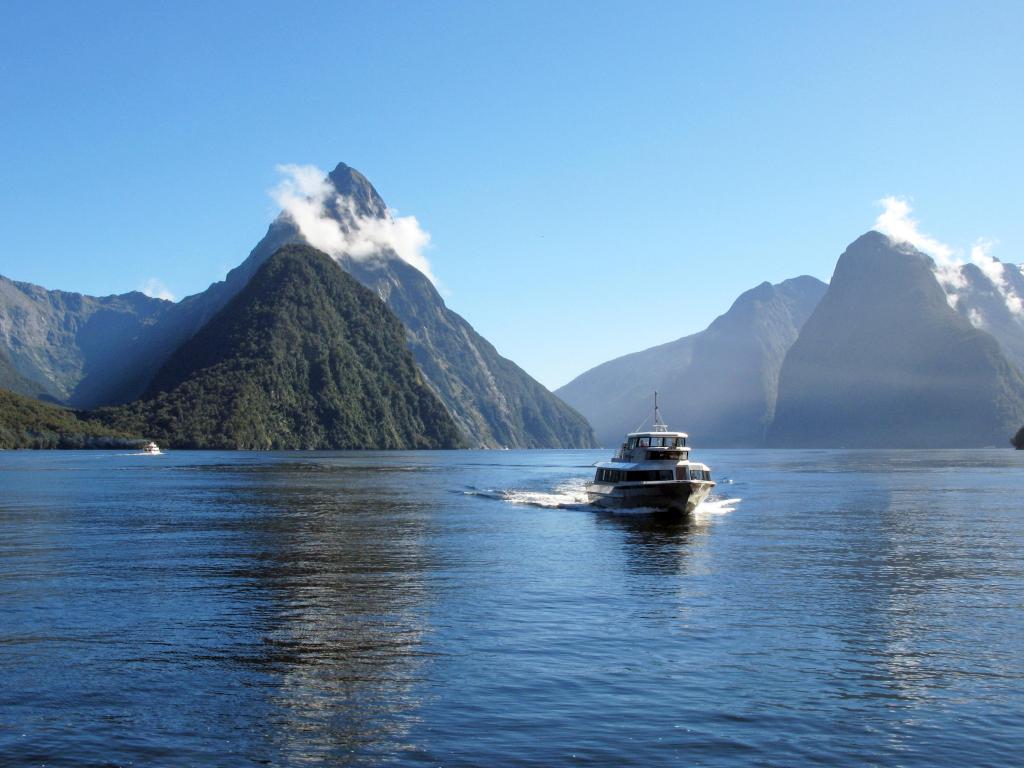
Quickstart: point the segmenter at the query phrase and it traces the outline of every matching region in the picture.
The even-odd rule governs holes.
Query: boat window
[[[664,480],[673,480],[674,474],[672,470],[659,470],[659,479]]]
[[[636,448],[637,442],[637,438],[630,438],[628,441],[628,449],[632,449]]]
[[[638,439],[638,447],[650,447],[650,437],[642,437]]]
[[[680,455],[678,452],[660,451],[651,451],[646,454],[646,460],[666,461],[664,460],[674,460],[678,459]]]
[[[651,447],[663,447],[664,443],[663,438],[659,437],[651,437]]]

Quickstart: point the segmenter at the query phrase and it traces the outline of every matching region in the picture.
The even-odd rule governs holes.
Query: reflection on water
[[[712,502],[688,518],[597,511],[577,496],[597,453],[536,451],[315,454],[168,454],[153,462],[98,453],[0,454],[0,764],[421,765],[901,764],[914,766],[1013,764],[1024,735],[1019,715],[1024,707],[1024,522],[1018,510],[1024,458],[1005,451],[962,457],[953,452],[707,452],[739,500]]]
[[[399,749],[420,703],[413,689],[426,655],[421,646],[427,626],[429,596],[423,575],[433,566],[425,542],[427,527],[423,503],[393,500],[379,488],[387,483],[388,469],[361,472],[361,483],[377,492],[352,494],[348,468],[335,472],[319,464],[287,464],[282,467],[261,467],[253,474],[260,481],[246,494],[233,493],[222,500],[224,504],[259,505],[259,514],[247,516],[246,534],[251,540],[243,549],[242,563],[230,571],[230,579],[251,584],[262,605],[254,626],[253,646],[232,660],[278,677],[271,699],[277,712],[267,725],[275,730],[271,737],[285,762],[337,764],[355,751],[392,752]],[[245,595],[241,609],[251,610],[250,595]]]

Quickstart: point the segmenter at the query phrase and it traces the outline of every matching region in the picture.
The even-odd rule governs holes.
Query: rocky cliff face
[[[1007,358],[996,339],[951,308],[933,273],[934,264],[928,257],[906,245],[896,245],[878,232],[869,232],[850,245],[838,261],[830,287],[787,354],[781,370],[775,418],[769,433],[769,444],[784,447],[918,447],[1002,445],[1024,419],[1024,378]]]
[[[38,382],[29,379],[20,374],[9,357],[5,349],[0,348],[0,388],[24,396],[35,398],[42,398],[47,396],[47,392],[44,386]]]
[[[661,394],[662,413],[672,426],[691,433],[694,444],[718,447],[749,447],[762,445],[774,412],[778,377],[783,358],[827,287],[821,281],[805,276],[772,285],[766,282],[742,294],[727,311],[702,332],[604,363],[576,378],[556,393],[587,417],[603,445],[617,445],[624,435],[650,416],[654,390]]]
[[[97,394],[105,391],[110,372],[120,367],[123,350],[164,318],[173,305],[169,302],[148,297],[138,292],[104,297],[95,297],[63,291],[50,291],[37,286],[0,277],[0,344],[21,376],[37,383],[41,390],[54,399],[75,404],[92,402]]]

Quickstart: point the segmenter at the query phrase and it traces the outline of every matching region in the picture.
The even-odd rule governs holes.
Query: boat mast
[[[667,431],[667,425],[662,422],[658,404],[658,392],[654,391],[654,414],[653,431],[658,432],[663,432]]]

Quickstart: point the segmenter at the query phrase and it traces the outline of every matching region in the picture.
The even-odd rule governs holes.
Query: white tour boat
[[[704,464],[690,461],[686,433],[668,431],[666,424],[662,424],[655,392],[655,414],[651,432],[630,432],[616,455],[609,461],[596,463],[595,479],[586,486],[589,503],[598,506],[616,508],[650,508],[680,513],[690,513],[704,500],[715,486],[709,468]]]
[[[150,454],[160,454],[161,451],[158,445],[154,442],[148,442],[142,449],[143,453]]]

